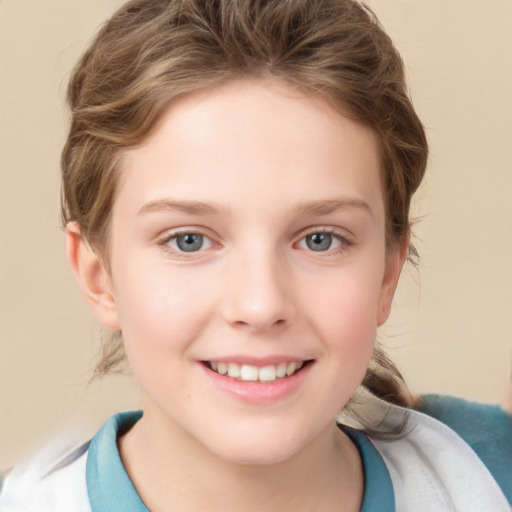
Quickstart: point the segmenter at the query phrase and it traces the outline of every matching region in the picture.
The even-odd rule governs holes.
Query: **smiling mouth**
[[[212,371],[218,374],[235,380],[247,382],[274,382],[278,380],[284,379],[293,375],[312,362],[310,359],[305,361],[285,362],[274,365],[268,365],[260,367],[252,365],[232,363],[233,362],[220,362],[204,361],[203,364]]]

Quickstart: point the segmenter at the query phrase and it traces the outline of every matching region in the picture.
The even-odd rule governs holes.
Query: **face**
[[[111,328],[122,330],[128,358],[143,391],[144,420],[155,432],[163,430],[233,462],[269,463],[288,459],[332,430],[334,417],[362,380],[370,358],[378,326],[385,320],[402,261],[400,250],[385,251],[385,214],[376,137],[371,130],[338,114],[321,99],[308,97],[281,83],[234,82],[204,93],[191,95],[170,106],[145,144],[127,154],[112,215],[109,288],[110,304],[94,306],[99,317]]]

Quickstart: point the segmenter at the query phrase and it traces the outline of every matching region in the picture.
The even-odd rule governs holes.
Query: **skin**
[[[126,155],[110,228],[110,273],[81,237],[79,225],[68,225],[68,256],[87,299],[101,322],[111,329],[122,329],[128,359],[142,390],[144,416],[120,441],[120,452],[126,468],[144,502],[154,511],[165,510],[168,503],[178,510],[341,510],[359,510],[363,493],[363,471],[357,450],[333,422],[337,411],[346,404],[365,374],[379,325],[386,321],[406,250],[406,244],[385,248],[385,214],[377,140],[372,130],[337,113],[323,99],[306,96],[279,82],[238,81],[180,99],[169,107],[146,142]],[[298,387],[278,400],[257,404],[231,395],[213,384],[202,361],[230,361],[239,358],[311,361]],[[202,248],[194,252],[180,253],[176,232],[204,235]],[[329,232],[332,240],[325,250],[313,251],[307,234]]]

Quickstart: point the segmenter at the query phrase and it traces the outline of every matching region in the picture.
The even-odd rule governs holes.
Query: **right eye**
[[[313,252],[320,253],[331,254],[329,255],[339,254],[352,245],[350,241],[344,236],[335,232],[331,229],[322,228],[310,232],[303,237],[298,243],[298,247],[302,249],[306,249]]]
[[[163,245],[167,245],[172,249],[178,252],[187,253],[192,253],[211,248],[212,242],[209,238],[202,234],[193,232],[187,233],[182,233],[172,234],[163,241]]]

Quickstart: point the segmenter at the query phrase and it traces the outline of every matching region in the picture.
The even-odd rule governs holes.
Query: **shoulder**
[[[386,402],[363,390],[356,398],[354,405],[357,420],[364,425],[368,437],[381,456],[391,479],[397,510],[423,512],[457,510],[472,510],[482,512],[510,512],[510,502],[499,484],[510,477],[510,460],[504,465],[505,471],[493,474],[474,450],[462,436],[449,426],[445,416],[433,410],[433,401],[423,400],[422,410],[407,409]],[[457,414],[457,407],[452,403],[447,405],[456,418],[468,422],[466,413]],[[436,405],[447,404],[443,400]]]
[[[85,471],[89,442],[72,449],[63,449],[62,444],[54,442],[38,454],[15,469],[6,477],[0,492],[0,511],[5,512],[32,512],[36,510],[40,512],[87,512],[91,511],[87,495],[86,476]]]
[[[422,396],[418,405],[417,410],[445,424],[459,435],[473,450],[487,467],[511,504],[512,502],[512,416],[506,412],[498,405],[483,404],[458,398],[431,394]]]
[[[123,468],[117,449],[117,439],[118,433],[132,426],[142,415],[142,411],[130,411],[117,414],[108,419],[90,441],[83,443],[83,439],[88,439],[85,426],[86,421],[63,431],[37,454],[13,470],[6,478],[0,492],[0,512],[92,512],[91,499],[105,498],[103,502],[99,502],[102,510],[113,510],[113,507],[102,505],[116,503],[116,510],[133,510],[133,500],[124,507],[114,500],[123,498],[126,503],[125,491],[131,484]],[[117,468],[117,475],[113,477],[112,468]],[[118,485],[124,479],[124,489]],[[140,507],[136,510],[147,510]]]

